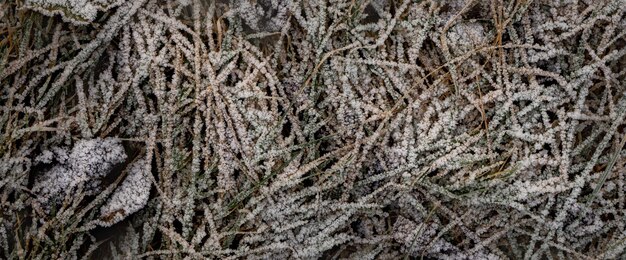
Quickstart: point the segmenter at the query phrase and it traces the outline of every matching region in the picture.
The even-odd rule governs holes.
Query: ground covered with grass
[[[0,259],[138,259],[306,259],[325,258],[376,259],[623,259],[626,255],[626,57],[626,1],[470,0],[465,1],[387,0],[175,0],[0,0]]]

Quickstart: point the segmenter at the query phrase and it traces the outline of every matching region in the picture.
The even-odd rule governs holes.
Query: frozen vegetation
[[[455,0],[449,1],[405,0],[0,0],[0,259],[399,259],[626,259],[626,0]]]

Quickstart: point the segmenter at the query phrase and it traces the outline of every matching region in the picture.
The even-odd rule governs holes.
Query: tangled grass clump
[[[621,259],[626,257],[626,150],[626,0],[397,1],[381,0],[282,1],[124,0],[19,0],[0,3],[0,258],[138,258],[297,259],[324,258],[387,259],[426,257],[432,259]]]

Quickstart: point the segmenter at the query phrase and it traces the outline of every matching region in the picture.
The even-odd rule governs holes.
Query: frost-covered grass
[[[621,259],[626,257],[626,127],[626,1],[578,1],[518,0],[514,1],[258,0],[204,1],[200,0],[19,0],[0,3],[0,259],[144,258],[293,259],[326,258],[379,259],[417,258],[442,259]]]

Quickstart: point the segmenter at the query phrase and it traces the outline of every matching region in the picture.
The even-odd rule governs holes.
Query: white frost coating
[[[61,15],[64,21],[71,22],[75,24],[87,24],[95,19],[98,11],[105,11],[119,5],[125,1],[121,0],[46,0],[27,0],[25,3],[25,7],[42,13],[51,16],[57,14]]]
[[[450,29],[448,33],[448,38],[450,39],[450,43],[454,48],[466,51],[470,50],[484,44],[488,42],[489,37],[485,31],[484,27],[478,23],[466,22],[457,24]]]
[[[39,196],[39,201],[48,207],[53,203],[59,203],[67,193],[71,191],[80,184],[84,182],[86,195],[92,195],[100,190],[100,179],[108,174],[116,164],[122,163],[127,157],[119,140],[111,138],[103,139],[98,138],[90,140],[82,140],[78,141],[69,154],[67,148],[53,148],[52,151],[45,151],[35,161],[51,162],[54,153],[54,159],[58,162],[37,181],[33,189]]]
[[[145,160],[138,160],[129,167],[131,167],[127,177],[121,185],[115,192],[108,201],[101,209],[101,225],[106,226],[110,226],[122,220],[129,215],[138,211],[144,207],[147,203],[149,198],[149,194],[151,186],[151,182],[148,176],[149,172],[145,170]]]
[[[22,19],[26,3],[36,5],[46,0],[0,2],[0,30],[19,37],[3,61],[0,127],[6,131],[0,144],[0,227],[16,239],[0,238],[0,255],[27,255],[31,258],[87,258],[108,247],[112,258],[130,258],[142,255],[157,258],[248,258],[271,259],[308,258],[395,259],[423,257],[433,259],[584,259],[591,258],[622,259],[626,252],[626,150],[623,146],[626,122],[626,0],[612,1],[385,1],[176,0],[172,1],[125,0],[120,6],[102,12],[95,0],[77,2],[96,8],[95,20],[82,28],[57,18],[78,19],[75,6],[68,6],[52,19]],[[96,184],[100,173],[86,174],[92,164],[89,157],[72,154],[73,142],[66,150],[54,146],[66,140],[90,139],[91,134],[123,137],[134,150],[145,154],[144,168],[128,160],[124,174],[108,173],[106,180],[120,180],[112,185]],[[61,198],[65,206],[58,214],[40,214],[39,196]],[[94,232],[118,232],[122,225],[128,229],[114,239],[94,237]],[[38,179],[47,180],[35,194],[29,190]],[[141,169],[151,182],[160,177],[154,188],[139,176]],[[36,238],[40,246],[24,247],[22,243]],[[91,191],[99,196],[83,196]]]

